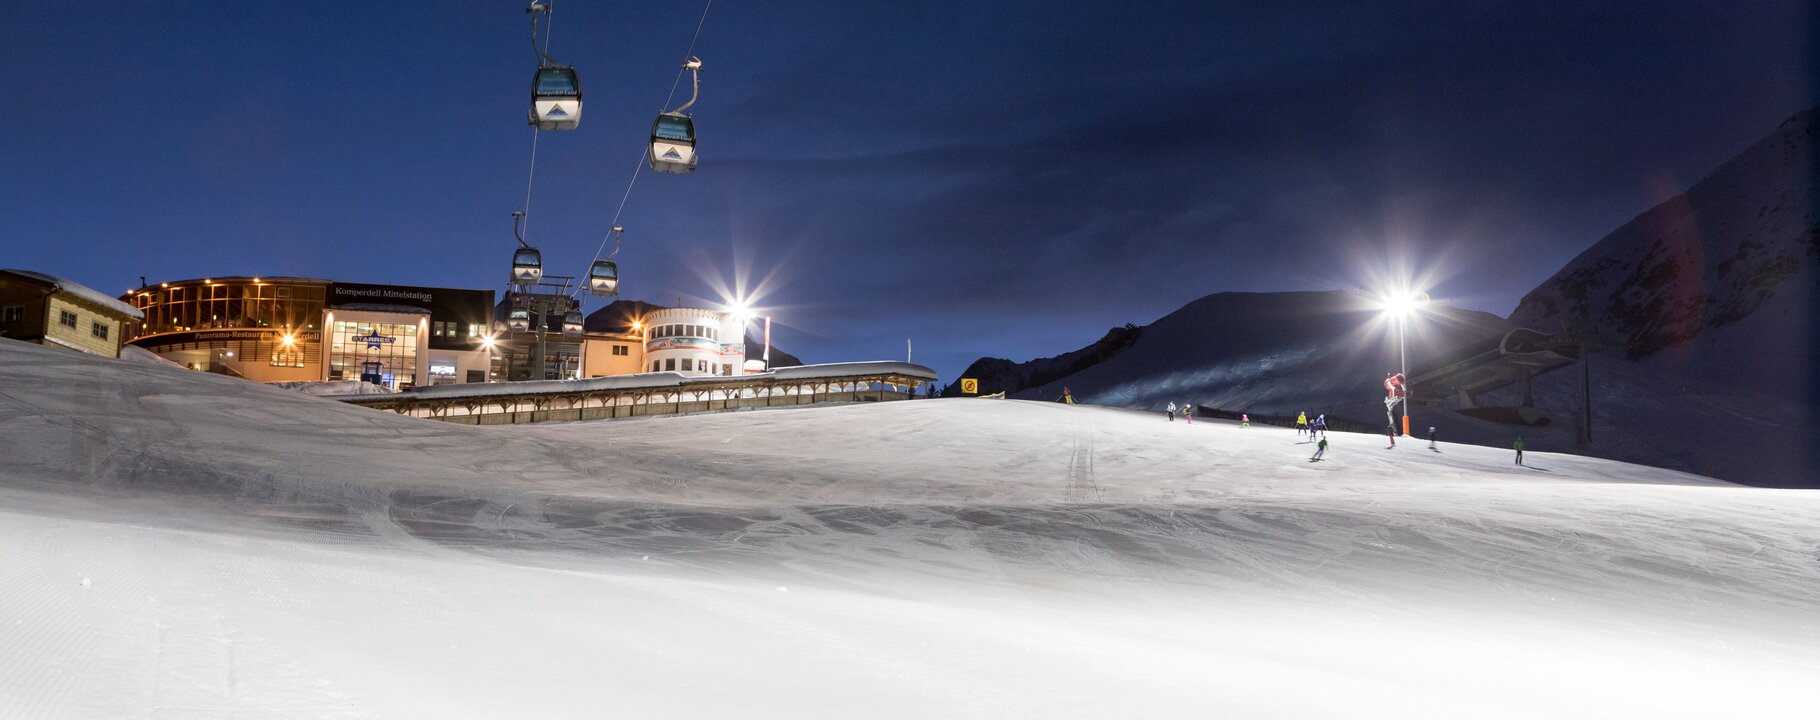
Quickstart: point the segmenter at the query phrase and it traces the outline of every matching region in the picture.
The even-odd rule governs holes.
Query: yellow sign
[[[961,392],[964,394],[978,394],[978,383],[977,379],[971,378],[962,378],[960,381]]]

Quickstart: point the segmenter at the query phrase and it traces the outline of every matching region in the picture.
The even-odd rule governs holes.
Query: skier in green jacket
[[[1515,464],[1519,465],[1523,465],[1523,455],[1526,445],[1524,439],[1519,435],[1515,441],[1514,446],[1516,455],[1515,460]]]

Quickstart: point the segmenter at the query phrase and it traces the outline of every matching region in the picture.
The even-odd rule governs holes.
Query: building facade
[[[424,385],[487,381],[491,378],[492,291],[351,283],[306,278],[225,277],[167,282],[131,291],[121,298],[144,314],[128,342],[192,369],[223,373],[263,382],[361,380],[400,389]]]
[[[717,311],[693,308],[671,308],[652,311],[640,323],[645,336],[645,360],[643,364],[649,372],[678,372],[693,376],[743,374],[745,357],[743,328],[738,319]]]
[[[221,277],[158,283],[130,291],[120,299],[139,316],[121,328],[127,342],[192,369],[232,375],[260,382],[362,381],[399,389],[435,385],[533,379],[538,343],[534,320],[525,330],[514,330],[511,312],[523,305],[510,295],[496,304],[494,291],[354,283],[295,277]],[[698,308],[651,309],[607,331],[573,332],[580,305],[554,303],[544,318],[544,379],[592,378],[652,372],[676,372],[692,376],[746,373],[742,323],[726,313]]]
[[[32,271],[0,269],[0,336],[109,357],[118,357],[123,342],[130,330],[142,317],[142,313],[134,307],[73,281]]]

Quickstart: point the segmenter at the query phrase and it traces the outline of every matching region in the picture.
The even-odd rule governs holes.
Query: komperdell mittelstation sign
[[[429,305],[434,303],[434,293],[425,289],[336,283],[330,286],[330,304],[361,302],[403,302],[415,305]]]

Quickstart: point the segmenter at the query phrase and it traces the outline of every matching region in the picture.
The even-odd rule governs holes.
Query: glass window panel
[[[692,144],[693,132],[692,122],[689,118],[669,115],[662,115],[657,119],[654,129],[654,134],[660,139],[679,141]]]

